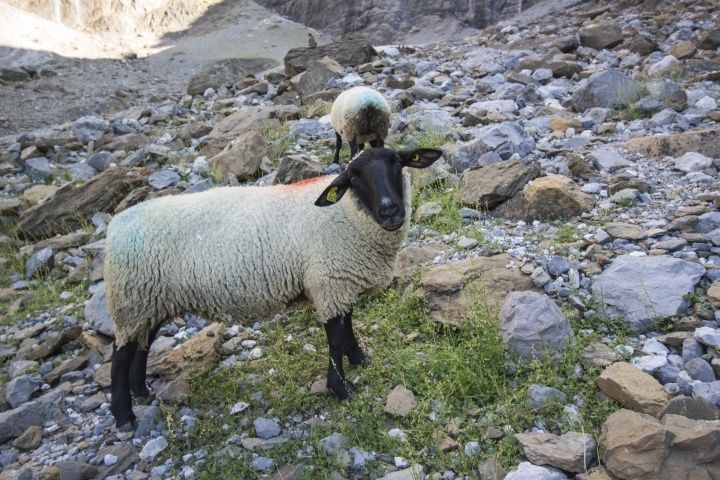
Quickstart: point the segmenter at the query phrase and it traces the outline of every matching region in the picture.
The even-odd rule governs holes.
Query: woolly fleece
[[[105,278],[109,310],[113,320],[117,348],[135,340],[144,349],[147,345],[150,330],[180,314],[193,313],[217,321],[262,319],[303,297],[310,301],[321,323],[349,311],[360,293],[384,286],[389,282],[397,253],[407,233],[411,211],[409,174],[403,173],[406,218],[402,227],[393,233],[382,229],[365,210],[350,189],[334,206],[318,207],[312,205],[335,176],[319,177],[295,184],[269,187],[222,187],[200,193],[159,198],[135,206],[117,215],[107,228]]]
[[[356,139],[359,144],[379,138],[383,140],[387,137],[389,128],[391,111],[389,105],[380,93],[368,87],[360,86],[352,88],[341,93],[334,102],[331,109],[331,123],[336,132],[340,134],[342,138],[349,140]]]

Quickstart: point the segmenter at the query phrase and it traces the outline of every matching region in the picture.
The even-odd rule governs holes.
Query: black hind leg
[[[384,140],[383,140],[379,137],[374,140],[372,140],[369,142],[372,148],[383,148],[384,146]]]
[[[342,138],[339,133],[335,132],[336,137],[336,141],[334,154],[334,158],[333,163],[339,163],[340,149],[341,151],[342,143]]]
[[[352,160],[355,156],[356,156],[359,151],[359,147],[356,139],[353,139],[349,141],[349,142],[351,149],[351,154],[350,156]]]
[[[363,151],[365,146],[365,144],[363,143],[359,143],[358,148],[359,151]]]
[[[365,355],[360,347],[352,327],[352,309],[344,318],[344,341],[343,350],[348,359],[349,363],[352,365],[359,365],[367,363]]]
[[[343,366],[343,359],[345,336],[345,331],[343,323],[343,314],[326,321],[325,327],[329,350],[329,363],[327,377],[327,388],[335,393],[339,400],[345,400],[354,390],[354,386],[346,381]]]
[[[148,404],[150,401],[150,393],[146,384],[146,379],[147,361],[150,347],[156,336],[161,326],[157,326],[149,335],[147,348],[143,349],[137,347],[129,372],[129,383],[132,394],[137,404]]]
[[[131,343],[119,348],[113,346],[113,350],[111,370],[111,390],[112,394],[111,405],[111,411],[115,419],[118,430],[132,430],[135,426],[135,416],[132,410],[131,393],[129,381],[129,375],[137,347],[136,343]]]

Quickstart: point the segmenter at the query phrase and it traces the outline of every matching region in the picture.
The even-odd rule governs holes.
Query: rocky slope
[[[372,48],[360,38],[287,53],[285,73],[260,74],[261,64],[230,62],[193,78],[189,93],[171,94],[156,104],[107,116],[87,116],[37,131],[17,131],[0,145],[0,214],[8,234],[3,236],[0,347],[3,370],[0,404],[0,478],[247,478],[608,479],[635,480],[716,478],[719,474],[720,409],[720,86],[720,18],[714,1],[593,3],[491,27],[471,37],[419,47]],[[135,408],[141,424],[134,436],[115,431],[108,407],[110,330],[102,281],[103,235],[112,215],[144,199],[199,191],[221,185],[288,183],[335,170],[328,163],[334,138],[327,114],[331,100],[344,88],[364,83],[380,90],[394,108],[389,145],[441,147],[446,157],[430,171],[414,172],[414,224],[399,259],[394,286],[382,296],[365,299],[356,311],[362,344],[370,351],[371,365],[354,371],[359,394],[344,405],[323,394],[323,335],[302,312],[290,312],[251,326],[211,324],[190,314],[164,327],[149,356],[153,404]]]

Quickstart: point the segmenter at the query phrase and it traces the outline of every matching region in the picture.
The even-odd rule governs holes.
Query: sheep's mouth
[[[398,218],[386,219],[382,219],[377,223],[385,230],[391,232],[395,231],[399,229],[403,226],[404,222],[404,216],[399,216]]]

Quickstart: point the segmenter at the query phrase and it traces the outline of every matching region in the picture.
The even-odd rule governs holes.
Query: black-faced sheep
[[[140,399],[149,395],[145,382],[148,349],[161,325],[186,312],[221,321],[264,318],[302,297],[310,302],[319,321],[325,324],[330,356],[326,386],[343,400],[353,387],[344,380],[343,355],[354,365],[365,359],[352,330],[352,307],[360,293],[385,285],[390,279],[397,252],[405,238],[411,214],[409,176],[402,167],[428,168],[443,152],[432,149],[400,151],[373,148],[360,153],[340,175],[319,177],[291,185],[267,187],[223,187],[196,194],[158,198],[131,208],[117,215],[107,228],[105,274],[108,303],[116,334],[112,362],[112,393],[111,410],[119,428],[133,428],[135,421],[131,406],[131,394]]]
[[[351,149],[351,158],[354,158],[358,151],[362,150],[365,142],[369,142],[372,147],[380,148],[384,146],[384,141],[387,136],[390,123],[390,115],[391,111],[389,105],[380,93],[368,87],[360,86],[342,92],[335,100],[331,109],[331,123],[336,133],[336,143],[334,155],[334,162],[339,164],[339,156],[343,137],[349,142]]]

